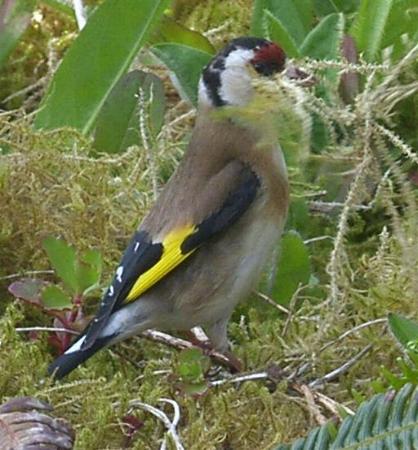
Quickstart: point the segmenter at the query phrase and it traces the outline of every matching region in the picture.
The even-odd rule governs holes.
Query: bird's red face
[[[286,55],[282,48],[269,40],[252,37],[242,37],[233,40],[213,58],[203,71],[199,86],[199,103],[217,107],[227,105],[243,106],[250,100],[252,93],[251,76],[248,66],[253,67],[256,72],[263,76],[270,76],[286,70]],[[292,67],[290,78],[302,79],[308,77],[305,73]]]
[[[282,71],[285,67],[286,57],[285,53],[281,47],[272,42],[266,41],[261,45],[257,46],[254,50],[254,57],[250,61],[255,70],[262,75],[269,76]]]

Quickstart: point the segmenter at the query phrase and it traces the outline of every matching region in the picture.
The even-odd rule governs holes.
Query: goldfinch
[[[281,48],[268,40],[251,37],[241,37],[233,40],[211,60],[202,72],[198,89],[198,113],[192,136],[183,160],[130,241],[113,278],[101,302],[96,316],[71,346],[49,366],[49,373],[60,379],[101,349],[151,328],[162,330],[188,330],[196,326],[203,326],[214,348],[224,352],[228,347],[227,324],[236,304],[248,295],[260,276],[262,269],[278,242],[286,219],[289,200],[289,192],[286,165],[277,142],[265,143],[261,124],[236,120],[231,116],[219,114],[222,110],[245,108],[254,97],[253,76],[269,76],[285,70],[285,54]]]

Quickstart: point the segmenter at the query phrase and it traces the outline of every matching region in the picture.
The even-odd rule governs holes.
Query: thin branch
[[[319,236],[305,240],[302,242],[306,245],[317,242],[325,240],[330,239],[332,240],[334,237],[330,235],[325,235],[323,236]]]
[[[81,334],[77,331],[65,328],[49,327],[42,327],[38,326],[40,327],[23,327],[15,328],[15,331],[19,333],[20,332],[29,332],[33,331],[48,332],[61,332],[70,334],[74,335],[78,335]]]
[[[324,384],[333,380],[339,377],[344,374],[364,356],[373,348],[373,344],[369,344],[364,348],[356,355],[347,361],[342,365],[336,369],[335,369],[322,377],[315,380],[309,383],[309,387],[314,388],[324,385]]]
[[[180,350],[185,349],[196,348],[196,346],[190,342],[186,340],[180,338],[174,337],[168,334],[159,331],[153,330],[146,330],[140,334],[145,338],[155,342],[161,343]],[[218,363],[227,367],[231,367],[231,362],[227,356],[217,351],[212,349],[206,350],[208,356]]]
[[[352,410],[344,405],[337,402],[324,394],[314,390],[312,390],[310,386],[292,381],[287,376],[286,378],[289,382],[289,388],[305,398],[308,389],[315,402],[321,404],[326,409],[338,418],[341,419],[341,415],[340,411],[343,410],[348,414],[353,415],[354,413]],[[233,384],[251,381],[270,380],[276,383],[281,380],[276,377],[273,377],[271,371],[267,370],[266,371],[252,372],[230,376],[230,377],[209,382],[208,387],[218,387],[227,384]]]
[[[402,140],[399,136],[385,127],[375,122],[374,125],[383,135],[385,135],[394,146],[399,149],[411,160],[416,164],[418,164],[418,156],[416,152],[414,152],[412,148],[404,142]]]
[[[259,372],[253,372],[244,374],[243,373],[226,378],[208,382],[208,387],[215,387],[223,385],[223,384],[238,383],[249,381],[253,381],[269,379],[271,377],[267,371],[263,371]]]
[[[55,272],[52,270],[35,270],[33,271],[27,271],[25,272],[12,274],[1,277],[0,276],[0,281],[5,280],[18,278],[35,275],[53,274]]]
[[[174,410],[174,416],[172,422],[164,412],[157,408],[148,404],[142,402],[138,400],[131,400],[128,404],[130,408],[139,408],[144,410],[152,414],[156,417],[161,421],[162,421],[167,430],[167,434],[164,439],[160,448],[160,450],[167,450],[167,437],[169,436],[174,444],[176,450],[184,450],[184,447],[181,442],[176,429],[180,419],[180,409],[178,405],[174,400],[162,398],[158,401],[162,402],[169,403],[173,406]],[[113,404],[114,407],[120,406],[120,402],[116,402],[118,403]]]
[[[346,204],[342,202],[334,202],[314,201],[310,201],[309,204],[309,210],[312,212],[329,213],[338,208],[343,208]],[[370,205],[353,205],[352,208],[353,210],[362,211],[366,211],[371,209]]]
[[[341,341],[347,337],[348,336],[359,331],[364,328],[378,324],[385,323],[387,323],[387,318],[381,318],[373,320],[361,324],[353,328],[348,330],[342,334],[337,338],[334,340],[327,343],[320,348],[318,353],[322,352],[331,346]]]
[[[169,429],[167,433],[171,437],[175,444],[177,450],[184,450],[184,448],[177,433],[176,428],[179,422],[181,417],[180,412],[180,408],[177,402],[171,399],[161,398],[160,402],[168,403],[173,406],[174,412],[174,416]],[[160,450],[166,450],[166,441],[164,440]]]
[[[146,152],[147,157],[151,175],[152,187],[154,200],[156,200],[158,196],[158,175],[157,164],[154,153],[153,149],[150,143],[148,122],[149,116],[149,108],[152,103],[153,99],[153,86],[151,83],[150,92],[150,97],[148,101],[146,101],[144,89],[140,88],[138,94],[137,93],[139,108],[139,127],[142,143],[143,146]]]
[[[357,173],[351,184],[343,209],[340,216],[337,232],[334,243],[334,247],[331,253],[330,261],[327,270],[330,276],[330,293],[329,298],[332,303],[336,304],[339,296],[340,290],[338,284],[338,280],[339,266],[341,262],[341,253],[343,246],[343,242],[347,231],[349,215],[353,204],[361,183],[364,179],[364,175],[371,161],[371,157],[366,153],[364,160],[356,168]]]
[[[282,313],[289,315],[290,313],[289,309],[286,308],[274,301],[273,299],[261,292],[254,290],[253,292],[258,298],[267,303],[271,306],[275,308]]]

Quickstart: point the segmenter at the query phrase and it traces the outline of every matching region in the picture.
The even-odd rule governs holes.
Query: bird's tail
[[[106,346],[112,338],[112,336],[98,337],[90,347],[83,349],[82,346],[86,335],[82,335],[60,356],[51,363],[48,368],[48,373],[56,379],[61,379],[93,355],[102,348]]]

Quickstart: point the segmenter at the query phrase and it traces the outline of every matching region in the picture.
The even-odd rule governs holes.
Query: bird
[[[92,320],[66,351],[49,365],[48,371],[56,380],[65,376],[101,349],[136,335],[148,329],[187,331],[198,325],[204,328],[213,348],[223,352],[228,351],[227,325],[235,306],[252,291],[280,238],[286,221],[289,202],[289,185],[285,161],[278,142],[265,140],[263,123],[268,119],[268,114],[257,121],[239,119],[239,111],[250,105],[255,94],[253,79],[269,77],[286,71],[286,55],[280,45],[263,38],[243,36],[233,39],[213,57],[203,70],[198,85],[198,103],[196,120],[189,143],[182,160],[132,237]],[[221,113],[230,110],[237,112],[237,116]]]

